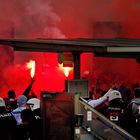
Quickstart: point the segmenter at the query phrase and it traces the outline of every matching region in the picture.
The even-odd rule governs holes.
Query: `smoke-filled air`
[[[140,30],[139,26],[140,20],[140,0],[109,0],[105,1],[101,0],[35,0],[26,0],[22,1],[16,0],[6,0],[4,1],[0,1],[0,38],[68,38],[66,39],[73,38],[140,38]],[[7,96],[7,92],[11,89],[15,90],[17,96],[21,94],[30,83],[31,79],[31,68],[27,67],[27,65],[31,60],[35,61],[35,82],[32,89],[40,98],[40,91],[63,91],[65,88],[65,79],[73,79],[73,70],[69,70],[69,75],[66,76],[62,67],[58,63],[58,53],[32,52],[22,52],[14,51],[12,47],[0,46],[0,96],[4,97]],[[90,80],[90,88],[94,87],[95,83],[103,88],[108,88],[108,87],[112,81],[118,83],[126,81],[129,83],[134,82],[139,80],[140,66],[136,63],[135,59],[107,58],[97,58],[92,54],[81,54],[81,78],[86,78]]]

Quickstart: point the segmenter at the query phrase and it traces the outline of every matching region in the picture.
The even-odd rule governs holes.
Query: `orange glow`
[[[27,63],[27,68],[31,69],[30,74],[31,78],[33,78],[35,74],[35,61],[31,60]]]
[[[74,68],[70,67],[63,67],[63,63],[61,64],[59,64],[59,68],[63,71],[66,77],[70,76],[69,75],[69,72]]]

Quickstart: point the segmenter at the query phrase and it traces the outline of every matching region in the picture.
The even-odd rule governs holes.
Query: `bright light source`
[[[61,64],[59,64],[60,71],[61,69],[64,73],[67,78],[69,76],[69,72],[74,68],[72,67],[63,67],[63,63]]]
[[[31,69],[30,74],[31,78],[33,78],[35,74],[35,61],[34,60],[30,60],[27,64],[27,68],[30,69]]]

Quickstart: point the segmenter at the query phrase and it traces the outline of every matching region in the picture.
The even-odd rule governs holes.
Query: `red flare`
[[[63,71],[66,77],[68,77],[69,76],[69,72],[74,68],[70,67],[63,67],[63,64],[59,64],[59,68]]]
[[[30,74],[31,78],[33,78],[35,74],[35,61],[34,60],[30,60],[27,64],[27,68],[31,69]]]

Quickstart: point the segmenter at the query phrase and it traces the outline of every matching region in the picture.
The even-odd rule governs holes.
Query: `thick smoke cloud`
[[[48,2],[39,0],[34,1],[30,0],[21,1],[15,0],[11,2],[10,0],[5,1],[0,3],[0,8],[1,12],[0,17],[0,34],[1,38],[66,38],[65,36],[57,26],[57,25],[61,20],[59,16],[54,12],[52,6]],[[1,91],[1,96],[6,96],[6,94],[9,89],[13,89],[16,91],[17,95],[21,94],[30,82],[29,69],[28,71],[26,67],[26,63],[31,59],[35,59],[37,66],[36,72],[37,76],[34,88],[35,92],[39,95],[40,90],[46,90],[50,90],[53,86],[53,90],[63,90],[63,84],[58,85],[55,89],[54,85],[58,80],[62,83],[60,79],[64,79],[63,73],[59,70],[57,63],[57,54],[45,53],[39,53],[19,52],[15,52],[9,48],[1,47],[1,51],[3,55],[1,55],[2,58],[0,64],[1,71],[2,71],[0,76],[2,80],[0,89]],[[56,78],[50,75],[57,75],[59,71],[60,74]],[[47,86],[47,81],[51,83]]]
[[[140,18],[139,14],[140,12],[140,0],[132,0],[134,1],[126,0],[123,1],[119,0],[110,0],[106,1],[98,0],[78,0],[74,1],[68,0],[67,1],[61,0],[56,1],[54,0],[52,2],[55,8],[56,12],[60,15],[62,22],[60,22],[60,26],[64,33],[70,38],[98,38],[140,38],[140,28],[139,30]],[[97,81],[102,81],[99,83],[108,83],[103,87],[106,87],[110,81],[119,82],[126,81],[130,83],[132,82],[139,81],[139,70],[140,72],[139,66],[134,59],[124,59],[98,58],[94,58],[91,64],[94,63],[92,66],[93,72],[92,77],[97,79]],[[67,12],[62,12],[67,8]],[[86,74],[82,73],[82,77]],[[92,58],[92,55],[87,56]],[[86,75],[90,77],[92,76]]]
[[[140,22],[140,18],[139,14],[140,10],[140,2],[137,0],[131,1],[127,0],[123,1],[117,0],[113,1],[113,0],[104,1],[100,0],[72,0],[47,0],[26,0],[22,1],[16,0],[7,0],[3,1],[0,1],[0,37],[3,38],[61,38],[113,38],[111,37],[140,38],[140,31],[138,26]],[[26,87],[30,83],[29,71],[25,67],[25,63],[32,59],[36,60],[37,66],[37,77],[36,82],[33,88],[39,97],[40,90],[64,90],[64,82],[65,78],[63,74],[59,69],[57,63],[57,53],[38,53],[18,52],[14,52],[12,48],[8,48],[2,47],[0,51],[2,53],[0,63],[1,74],[0,75],[1,79],[0,88],[1,95],[5,96],[7,91],[12,88],[16,90],[17,95],[21,93]],[[85,77],[89,78],[94,83],[93,79],[97,78],[99,82],[102,79],[109,82],[113,80],[118,81],[123,79],[132,80],[138,77],[139,70],[139,66],[135,62],[135,60],[127,59],[94,58],[92,54],[86,54],[81,56],[82,61],[81,64],[81,77]],[[90,64],[85,63],[90,61]],[[126,74],[126,70],[128,74]]]

